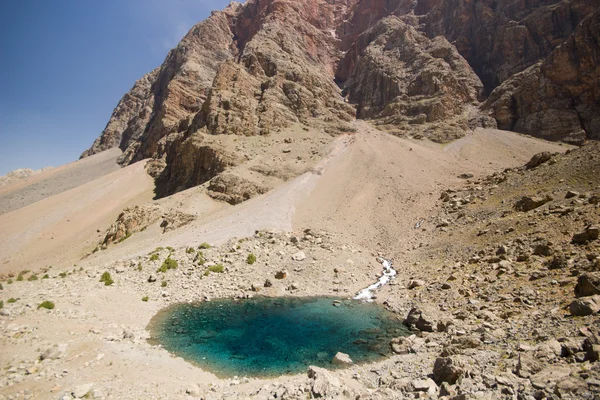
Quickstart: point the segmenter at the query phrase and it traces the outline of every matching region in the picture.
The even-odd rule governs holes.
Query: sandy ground
[[[90,251],[97,245],[101,235],[116,218],[123,208],[132,205],[146,203],[152,199],[154,183],[144,170],[144,161],[116,171],[75,188],[44,199],[0,216],[0,273],[17,272],[24,269],[35,270],[48,266],[63,267],[77,263],[83,254]],[[54,174],[49,181],[54,179]]]
[[[457,186],[465,182],[457,176],[469,172],[476,178],[510,167],[523,165],[533,154],[543,151],[565,151],[568,147],[527,137],[506,131],[477,129],[474,133],[447,145],[441,145],[427,141],[401,139],[378,131],[363,122],[355,142],[343,156],[325,172],[310,195],[298,205],[293,224],[295,228],[311,227],[344,234],[348,241],[381,251],[392,258],[404,249],[419,244],[413,227],[432,210],[442,188]]]
[[[120,169],[116,161],[121,153],[120,149],[115,148],[78,161],[25,178],[0,187],[0,215],[20,208],[77,187]]]

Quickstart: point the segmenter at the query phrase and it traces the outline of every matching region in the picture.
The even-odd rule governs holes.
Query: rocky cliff
[[[597,0],[518,0],[507,4],[493,0],[248,0],[245,4],[233,3],[192,28],[159,68],[142,78],[118,105],[104,132],[83,157],[118,145],[123,151],[122,165],[152,157],[152,174],[158,178],[160,196],[208,181],[226,169],[245,162],[207,138],[235,134],[242,142],[253,136],[274,136],[296,124],[334,134],[350,131],[353,118],[371,119],[380,127],[398,134],[416,134],[440,141],[456,139],[475,126],[496,126],[552,139],[578,142],[598,136],[598,27]]]

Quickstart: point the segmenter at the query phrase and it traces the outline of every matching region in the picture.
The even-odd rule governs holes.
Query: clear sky
[[[168,51],[173,48],[194,24],[206,18],[212,10],[224,8],[230,0],[15,0],[3,2],[0,14],[0,176],[20,167],[37,169],[47,166],[57,166],[76,160],[102,131],[119,100],[133,85],[136,80],[162,63]]]

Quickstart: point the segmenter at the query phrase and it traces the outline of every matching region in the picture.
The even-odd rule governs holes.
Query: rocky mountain
[[[233,166],[245,163],[210,137],[235,134],[241,143],[251,136],[273,136],[296,124],[335,134],[351,131],[354,118],[372,120],[378,127],[397,135],[410,135],[444,142],[460,137],[476,126],[498,127],[556,140],[578,143],[600,136],[598,88],[600,47],[598,37],[599,6],[596,0],[519,0],[512,2],[461,0],[248,0],[245,4],[233,3],[192,28],[160,67],[140,79],[118,104],[105,130],[83,157],[117,146],[125,152],[119,162],[124,165],[147,158],[153,158],[149,172],[156,177],[159,197],[205,182]]]

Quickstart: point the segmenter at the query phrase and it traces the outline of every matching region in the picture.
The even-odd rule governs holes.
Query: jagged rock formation
[[[550,140],[562,140],[580,145],[587,139],[600,139],[600,9],[580,23],[572,36],[553,51],[547,59],[510,78],[493,91],[483,107],[493,110],[493,114],[501,129],[514,130],[540,136]]]
[[[499,3],[495,0],[302,0],[250,0],[243,4],[233,3],[192,28],[179,45],[169,53],[163,65],[140,80],[120,102],[101,137],[82,157],[117,145],[123,150],[122,165],[153,157],[150,170],[157,177],[159,197],[207,181],[240,161],[233,156],[221,154],[222,148],[204,138],[214,135],[236,135],[240,137],[275,134],[297,123],[335,134],[352,130],[349,123],[356,117],[375,120],[383,128],[398,134],[416,133],[442,142],[459,137],[475,126],[499,126],[557,140],[579,141],[597,137],[597,17],[584,18],[599,8],[595,0],[543,0]],[[479,102],[500,85],[482,110]],[[581,129],[574,130],[577,121]]]

